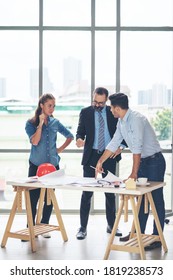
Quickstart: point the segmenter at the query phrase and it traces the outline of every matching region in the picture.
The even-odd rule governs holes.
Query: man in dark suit
[[[108,90],[102,87],[94,89],[93,96],[93,105],[82,109],[80,113],[78,126],[76,136],[76,143],[77,147],[84,147],[82,162],[83,168],[83,177],[95,177],[95,170],[91,166],[95,167],[97,162],[103,153],[106,146],[112,138],[116,129],[118,119],[114,118],[110,110],[110,106],[105,105],[108,98]],[[87,234],[87,227],[90,209],[91,199],[93,192],[89,192],[83,191],[81,199],[80,212],[80,227],[76,235],[77,239],[81,240],[85,238]],[[105,193],[106,201],[106,208],[107,230],[108,233],[111,233],[114,223],[116,215],[115,199],[115,195],[111,193]],[[105,177],[107,174],[107,170],[115,174],[116,168],[116,164],[121,158],[121,153],[115,158],[109,158],[105,163],[103,167],[105,172],[102,176]],[[100,136],[99,128],[103,125],[103,136]],[[123,234],[117,229],[116,236],[120,236]],[[99,123],[100,119],[100,113],[102,120],[102,124]],[[100,138],[103,137],[103,138],[100,144]],[[99,148],[101,143],[103,148]],[[123,149],[123,145],[119,148]]]

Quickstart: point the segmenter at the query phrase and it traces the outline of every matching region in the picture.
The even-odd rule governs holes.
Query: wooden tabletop
[[[125,188],[117,187],[119,188],[104,186],[96,187],[75,185],[71,184],[72,185],[49,185],[47,184],[45,185],[38,182],[30,183],[24,183],[16,180],[16,181],[9,180],[9,181],[5,182],[9,185],[26,188],[45,188],[71,190],[75,190],[99,192],[103,192],[119,194],[132,195],[138,196],[141,195],[148,193],[152,191],[160,188],[166,185],[166,183],[164,182],[149,182],[149,185],[145,186],[136,186],[138,187],[134,190],[128,190]]]

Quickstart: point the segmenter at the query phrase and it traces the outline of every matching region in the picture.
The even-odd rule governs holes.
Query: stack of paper
[[[121,179],[110,172],[108,171],[107,177],[99,179],[93,178],[84,177],[70,176],[65,174],[65,170],[64,169],[60,169],[60,170],[55,171],[40,177],[35,176],[24,179],[21,179],[18,181],[22,182],[29,183],[39,182],[47,186],[65,185],[76,184],[74,185],[89,186],[96,186],[113,187],[115,182],[120,182],[121,184],[122,180]]]

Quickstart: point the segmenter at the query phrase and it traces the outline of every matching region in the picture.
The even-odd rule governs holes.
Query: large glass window
[[[87,0],[83,1],[79,0],[72,0],[74,1],[68,0],[45,0],[43,1],[44,13],[44,25],[51,26],[57,25],[60,26],[88,26],[90,25],[91,17],[91,0]]]
[[[38,97],[38,75],[36,81],[34,73],[38,73],[38,31],[23,31],[19,30],[11,31],[4,31],[0,30],[0,45],[1,46],[0,59],[1,63],[0,64],[0,98],[13,99],[19,100],[26,101],[32,100],[33,97]]]
[[[39,9],[39,0],[6,0],[4,1],[0,1],[0,26],[21,26],[38,25],[39,19],[38,15]]]
[[[121,0],[121,22],[122,26],[173,26],[173,19],[172,14],[173,8],[173,4],[172,0],[139,0],[130,0],[132,1],[126,0]]]
[[[82,102],[82,105],[90,103],[90,91],[91,85],[90,81],[91,73],[91,39],[90,32],[74,31],[44,31],[43,58],[44,65],[43,70],[43,81],[44,85],[43,92],[52,92],[56,94],[57,98],[57,102],[65,102],[73,104],[78,104]]]
[[[38,98],[38,48],[38,31],[23,31],[0,31],[0,43],[1,47],[0,58],[0,114],[0,126],[6,128],[0,130],[0,143],[1,149],[13,148],[18,149],[25,148],[26,141],[25,140],[24,126],[26,119],[29,116],[33,109],[33,100]]]
[[[60,120],[75,136],[81,108],[91,104],[92,92],[95,87],[102,86],[108,88],[109,92],[122,91],[129,95],[130,107],[145,114],[154,127],[164,153],[167,165],[165,179],[167,185],[164,190],[167,211],[171,209],[172,185],[172,155],[171,151],[172,135],[172,105],[173,49],[173,0],[120,0],[73,0],[8,0],[0,2],[0,120],[0,158],[0,191],[1,209],[10,209],[13,195],[11,186],[5,186],[5,178],[28,176],[28,161],[30,149],[30,143],[25,132],[25,126],[26,120],[33,116],[39,96],[47,92],[53,93],[56,98],[56,105],[54,116]],[[82,176],[83,172],[81,164],[82,149],[77,149],[74,140],[66,152],[61,155],[60,168],[65,166],[68,174]],[[61,209],[79,211],[80,197],[81,193],[62,191],[58,191]],[[131,154],[124,152],[119,167],[120,177],[125,178],[129,175],[132,161]],[[94,194],[93,209],[100,211],[105,210],[105,200],[103,194]],[[58,135],[57,140],[57,146],[61,145],[65,138]]]
[[[114,93],[115,89],[116,81],[116,33],[111,31],[97,31],[95,37],[95,80],[96,86],[100,86],[101,85],[107,88],[110,92],[110,93]]]
[[[96,14],[96,18],[95,23],[96,21],[96,26],[116,26],[116,1],[112,0],[97,0],[95,1],[96,5],[96,10],[95,8]]]
[[[79,114],[82,107],[90,105],[91,85],[90,79],[91,75],[91,63],[90,32],[72,31],[67,31],[63,32],[59,31],[44,31],[44,51],[43,60],[44,64],[43,71],[43,92],[52,92],[56,97],[57,110],[56,110],[55,114],[62,123],[71,130],[75,136],[78,122]],[[70,146],[72,148],[76,148],[75,142],[74,140]],[[58,137],[64,141],[63,137]]]
[[[130,97],[130,104],[137,110],[139,110],[147,116],[154,126],[159,140],[163,148],[168,148],[168,142],[171,148],[171,117],[172,97],[171,99],[172,85],[173,61],[172,55],[173,41],[172,34],[168,32],[123,32],[121,36],[121,90],[126,92]],[[164,128],[161,126],[163,119],[165,119]],[[164,118],[166,113],[167,119]]]

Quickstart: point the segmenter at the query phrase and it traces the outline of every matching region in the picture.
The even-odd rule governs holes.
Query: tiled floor
[[[68,242],[63,242],[60,232],[51,232],[51,239],[44,239],[40,235],[36,241],[37,249],[36,253],[31,252],[30,242],[24,243],[17,239],[9,238],[5,248],[0,248],[0,260],[102,260],[104,255],[105,249],[110,235],[106,233],[106,221],[104,215],[98,215],[90,216],[88,227],[87,239],[81,241],[77,240],[75,235],[79,226],[79,215],[67,215],[62,215],[68,237]],[[156,249],[146,253],[146,258],[149,260],[173,260],[173,217],[170,218],[170,223],[165,225],[164,235],[168,248],[168,252],[164,253],[162,249]],[[125,252],[119,252],[111,251],[109,258],[111,260],[136,260],[140,259],[139,254],[132,254]],[[26,223],[26,219],[25,215],[17,215],[15,218],[12,229],[14,230],[25,228]],[[2,240],[3,235],[8,218],[8,215],[4,215],[0,214],[0,240]],[[128,224],[121,221],[119,229],[126,235],[130,229],[132,217],[130,215]],[[147,229],[147,233],[151,233],[152,229],[152,218],[150,217]],[[50,223],[56,225],[56,217],[52,215]]]

